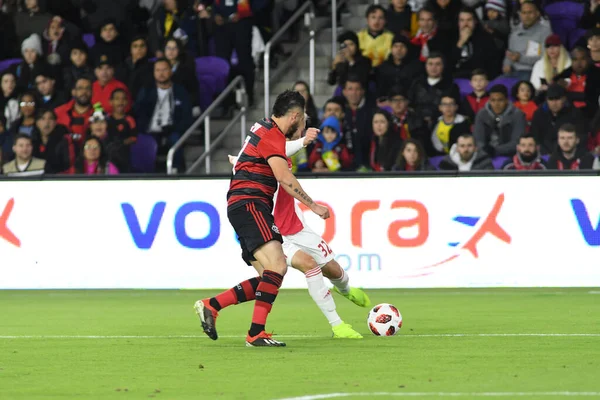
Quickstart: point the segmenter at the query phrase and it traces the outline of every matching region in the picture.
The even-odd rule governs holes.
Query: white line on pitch
[[[204,339],[208,336],[202,335],[3,335],[0,339]],[[482,333],[478,334],[462,333],[457,333],[453,334],[399,334],[396,338],[426,338],[465,337],[469,338],[478,337],[600,337],[600,333]],[[327,338],[327,336],[319,335],[274,335],[279,338]],[[218,337],[225,338],[245,338],[245,336],[237,335],[225,335]]]
[[[599,396],[600,392],[362,392],[352,393],[347,392],[343,393],[336,393],[309,395],[294,397],[282,398],[278,400],[315,400],[357,396],[364,397],[381,396],[392,397],[483,397],[527,397],[531,396],[546,397],[590,397]]]

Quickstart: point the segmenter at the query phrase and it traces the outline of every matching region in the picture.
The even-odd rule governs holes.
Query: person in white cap
[[[36,34],[32,34],[22,42],[21,49],[21,53],[23,57],[23,61],[21,63],[11,66],[11,70],[17,78],[17,86],[22,88],[35,89],[35,77],[46,68],[46,64],[42,57],[42,44],[40,36]]]

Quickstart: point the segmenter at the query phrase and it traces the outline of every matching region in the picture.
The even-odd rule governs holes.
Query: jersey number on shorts
[[[332,250],[329,247],[327,243],[323,240],[322,240],[318,247],[323,253],[324,255],[324,257],[326,257],[331,254],[332,254]]]

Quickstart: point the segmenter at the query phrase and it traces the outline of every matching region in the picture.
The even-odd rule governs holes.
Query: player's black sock
[[[209,302],[210,306],[214,308],[218,311],[228,306],[254,300],[257,289],[261,280],[261,277],[255,277],[240,283],[236,286],[214,297],[210,298]]]

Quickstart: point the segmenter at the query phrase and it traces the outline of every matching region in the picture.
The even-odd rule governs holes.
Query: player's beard
[[[299,122],[295,122],[294,124],[290,126],[285,135],[286,139],[292,139],[299,127]]]

